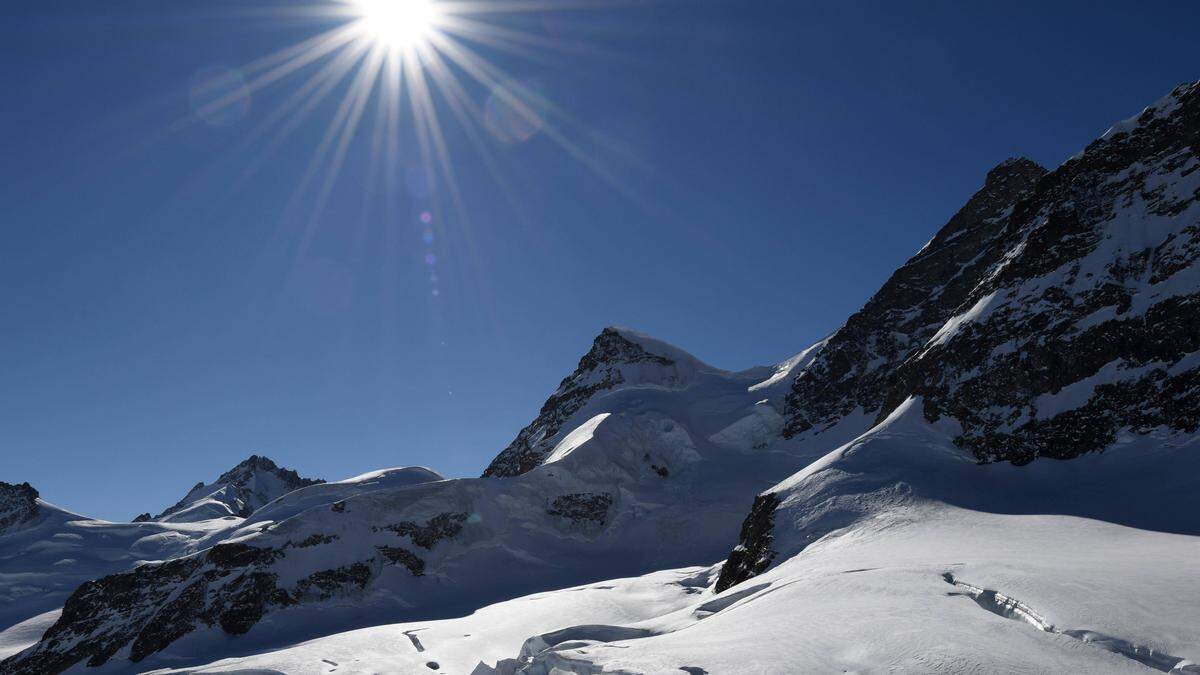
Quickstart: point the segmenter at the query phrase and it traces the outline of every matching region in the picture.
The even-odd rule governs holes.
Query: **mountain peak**
[[[321,479],[303,478],[294,470],[281,467],[268,457],[253,454],[219,476],[217,480],[210,484],[199,482],[180,501],[160,514],[156,519],[187,520],[197,520],[232,515],[244,517],[276,498],[297,489],[325,482]]]
[[[680,366],[689,370],[704,372],[721,372],[686,351],[667,342],[640,331],[625,326],[611,325],[604,328],[595,339],[591,350],[581,359],[580,368],[595,363],[626,363],[649,362],[664,366]]]
[[[37,501],[40,493],[28,483],[12,484],[0,481],[0,534],[11,527],[28,521],[34,518],[38,512],[38,506]]]
[[[282,469],[268,457],[253,454],[218,477],[217,483],[244,481],[254,472],[260,471],[273,473],[286,472],[290,470]],[[294,470],[289,472],[295,474]]]
[[[547,457],[559,434],[570,428],[568,420],[587,406],[593,399],[621,386],[649,385],[670,388],[684,388],[700,373],[721,373],[685,351],[640,332],[625,327],[607,326],[595,338],[589,351],[581,358],[575,371],[562,380],[558,388],[545,402],[537,418],[523,429],[509,446],[496,457],[483,473],[484,477],[510,477],[525,473],[540,465]]]
[[[1047,173],[1047,169],[1030,159],[1023,156],[1016,156],[1004,160],[987,172],[985,180],[985,187],[1005,183],[1015,177],[1028,181],[1036,179]]]

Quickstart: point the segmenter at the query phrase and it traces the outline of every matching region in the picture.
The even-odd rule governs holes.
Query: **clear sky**
[[[452,476],[474,475],[527,424],[605,324],[629,325],[684,347],[714,365],[735,369],[782,360],[836,328],[977,189],[990,166],[1019,153],[1052,168],[1106,129],[1200,72],[1196,43],[1200,2],[809,2],[793,0],[547,2],[541,10],[464,16],[452,40],[475,56],[440,70],[418,67],[432,103],[412,109],[414,77],[392,98],[393,69],[369,67],[377,45],[359,37],[264,84],[262,77],[356,18],[332,14],[339,0],[299,3],[214,0],[14,0],[0,8],[0,232],[0,481],[31,481],[50,502],[110,520],[161,509],[254,451],[310,476],[338,479],[380,467],[422,464]]]

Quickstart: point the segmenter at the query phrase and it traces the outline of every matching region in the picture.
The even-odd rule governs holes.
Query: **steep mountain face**
[[[1195,85],[1184,85],[1131,121],[1115,128],[1048,175],[1028,160],[1010,160],[990,172],[984,188],[831,339],[811,365],[797,373],[788,399],[786,435],[827,425],[860,406],[881,421],[910,395],[922,395],[928,419],[951,416],[964,426],[957,442],[982,461],[1028,462],[1041,455],[1066,458],[1106,447],[1123,426],[1145,431],[1162,425],[1180,431],[1195,431],[1198,403],[1194,368],[1176,365],[1200,345],[1197,285],[1192,265],[1200,249],[1194,208],[1199,190],[1200,96]]]
[[[1032,193],[1035,184],[1047,171],[1027,158],[1007,159],[988,173],[984,185],[920,252],[899,268],[875,295],[819,348],[812,361],[795,374],[787,398],[785,435],[790,436],[823,429],[859,409],[874,416],[881,413],[897,367],[920,350],[975,289],[988,270],[1005,253],[1002,236],[1015,204]]]
[[[788,400],[789,428],[794,432],[844,411],[850,387],[837,384],[842,377],[859,378],[869,358],[892,370],[873,377],[880,424],[899,414],[910,425],[914,416],[948,434],[953,444],[979,463],[1008,462],[1021,467],[1040,457],[1068,459],[1107,450],[1105,458],[1059,475],[1059,482],[1029,493],[1044,468],[1027,472],[1027,482],[1007,486],[1006,497],[993,493],[992,472],[961,473],[945,450],[896,454],[893,462],[862,464],[866,449],[890,446],[860,439],[759,497],[716,586],[722,590],[762,572],[823,536],[913,496],[988,510],[1027,510],[1077,514],[1172,531],[1198,530],[1176,514],[1196,511],[1179,476],[1195,476],[1186,454],[1200,421],[1200,265],[1200,84],[1183,85],[1135,118],[1114,127],[1078,155],[1014,194],[970,265],[971,277],[937,331],[922,327],[919,341],[890,363],[879,350],[854,347],[880,342],[844,327],[809,368],[799,372]],[[968,495],[928,478],[953,474],[974,486]],[[1087,471],[1099,466],[1123,466],[1089,482]],[[945,293],[945,286],[921,287],[934,301]],[[1107,486],[1108,498],[1077,492]],[[919,266],[928,248],[905,267]]]
[[[0,535],[12,530],[35,518],[38,514],[38,491],[27,483],[11,484],[0,481]]]
[[[587,581],[711,561],[723,555],[741,522],[746,497],[778,481],[815,456],[812,449],[780,438],[780,400],[761,386],[773,373],[768,367],[733,373],[716,369],[669,345],[626,329],[605,329],[568,381],[552,396],[543,416],[515,445],[535,454],[505,452],[495,465],[513,467],[484,478],[451,480],[376,489],[321,504],[308,499],[335,489],[329,485],[309,486],[261,509],[213,549],[86,583],[68,600],[61,616],[39,644],[9,660],[0,671],[58,671],[80,661],[94,665],[116,659],[136,661],[141,668],[202,658],[231,634],[252,633],[256,644],[281,644],[366,625],[467,614],[490,602]]]
[[[217,480],[210,484],[198,483],[178,502],[158,515],[155,520],[174,522],[190,522],[232,516],[244,518],[276,498],[300,488],[323,483],[322,479],[301,478],[296,471],[279,467],[269,458],[253,455],[220,476]]]
[[[595,395],[621,385],[632,386],[643,384],[674,388],[686,386],[693,373],[708,367],[681,351],[630,330],[608,327],[596,337],[590,350],[581,359],[576,370],[562,381],[559,387],[544,404],[536,419],[520,431],[516,439],[493,460],[483,473],[483,477],[509,477],[526,473],[543,462],[564,430],[564,423]],[[649,352],[642,343],[650,343],[657,353]]]

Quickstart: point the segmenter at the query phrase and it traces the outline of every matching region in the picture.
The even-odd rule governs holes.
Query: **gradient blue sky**
[[[451,476],[476,475],[534,414],[605,324],[627,324],[679,345],[715,365],[733,369],[780,361],[836,328],[976,190],[989,167],[1022,153],[1052,168],[1116,122],[1200,73],[1195,40],[1199,3],[810,2],[754,0],[602,3],[596,10],[526,14],[504,24],[555,41],[530,57],[478,50],[519,80],[532,83],[577,123],[563,134],[603,167],[604,178],[542,133],[520,144],[485,138],[507,193],[441,106],[464,211],[454,210],[445,182],[398,181],[391,211],[371,183],[369,130],[355,137],[324,209],[314,211],[315,187],[298,188],[306,166],[346,94],[339,89],[273,151],[247,140],[255,127],[306,81],[307,71],[258,92],[221,126],[196,121],[190,91],[198,73],[220,66],[239,68],[329,27],[328,20],[246,14],[250,1],[18,0],[0,8],[3,153],[0,162],[0,481],[31,481],[49,501],[93,516],[122,519],[170,505],[198,480],[208,480],[254,451],[308,475],[338,479],[378,467],[423,464]],[[431,245],[418,218],[433,213]],[[474,86],[469,95],[482,106],[489,92]]]

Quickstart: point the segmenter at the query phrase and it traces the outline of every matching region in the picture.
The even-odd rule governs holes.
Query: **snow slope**
[[[39,498],[33,488],[7,490],[0,484],[0,498],[7,506],[6,512],[23,514],[23,519],[0,529],[0,650],[31,644],[29,625],[18,631],[13,625],[58,609],[72,592],[86,581],[133,568],[144,562],[166,560],[205,549],[220,541],[289,517],[306,509],[330,504],[357,494],[439,480],[441,476],[423,467],[410,467],[376,471],[334,483],[315,484],[281,496],[245,520],[232,515],[196,521],[167,519],[157,522],[116,523],[88,518],[65,510]],[[42,632],[50,626],[41,622]]]
[[[337,486],[309,486],[259,510],[217,547],[161,565],[143,567],[129,575],[100,580],[79,593],[45,641],[22,658],[44,670],[55,670],[82,658],[96,665],[112,658],[145,667],[203,659],[238,634],[237,644],[261,648],[369,625],[460,616],[491,603],[534,592],[717,560],[735,537],[751,496],[777,482],[821,452],[815,446],[779,437],[781,403],[755,387],[773,375],[770,367],[732,373],[709,367],[680,350],[627,329],[605,329],[582,360],[579,370],[551,397],[534,427],[521,435],[535,453],[514,461],[526,470],[501,477],[453,480],[377,489],[332,501],[325,497]],[[80,619],[91,616],[112,616],[102,623]],[[845,426],[845,438],[862,432]]]
[[[1200,459],[1194,438],[1175,448],[1142,439],[1100,455],[1047,466],[1037,477],[1010,465],[978,466],[953,444],[956,427],[925,422],[918,401],[910,400],[878,427],[833,452],[771,491],[780,497],[770,547],[781,562],[768,571],[714,596],[704,595],[686,608],[620,627],[645,632],[644,637],[612,640],[596,629],[593,642],[559,645],[522,661],[523,673],[669,672],[688,665],[712,673],[863,672],[1149,672],[1147,666],[1166,672],[1200,672],[1200,541],[1194,516],[1200,504],[1194,485]],[[1173,503],[1153,504],[1142,516],[1163,508],[1167,529],[1188,529],[1191,534],[1139,529],[1073,514],[1110,514],[1133,498],[1165,490],[1174,494]],[[571,638],[588,640],[588,630],[579,630]]]
[[[162,560],[196,550],[206,541],[232,529],[234,522],[220,520],[192,523],[115,523],[87,518],[70,512],[38,498],[36,515],[19,526],[0,531],[0,631],[29,618],[60,607],[73,590],[85,581],[128,569],[141,562]]]
[[[770,491],[781,496],[771,545],[781,562],[765,573],[717,594],[714,588],[720,566],[682,569],[549,592],[501,603],[458,619],[397,624],[326,636],[297,646],[213,663],[200,673],[271,667],[289,673],[331,672],[556,673],[660,673],[931,672],[1094,673],[1200,672],[1200,539],[1194,532],[1198,500],[1193,484],[1200,462],[1195,439],[1178,446],[1130,435],[1119,448],[1067,462],[979,465],[954,445],[955,425],[925,421],[919,401],[910,400],[876,428],[834,451]],[[1160,512],[1165,530],[1193,530],[1192,534],[1132,527],[1102,520],[1143,495],[1166,494],[1130,518],[1147,518]],[[416,635],[424,651],[404,642]]]

